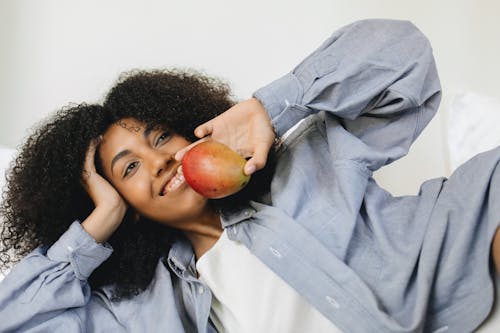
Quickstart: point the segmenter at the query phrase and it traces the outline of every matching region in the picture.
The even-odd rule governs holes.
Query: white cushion
[[[500,101],[495,98],[472,92],[468,92],[463,94],[458,95],[451,99],[447,116],[447,136],[451,169],[453,170],[466,161],[478,153],[488,150],[500,145],[500,132],[497,127],[500,122]],[[499,304],[500,294],[500,280],[497,276],[496,283],[496,296],[495,305],[489,317],[476,332],[485,333],[495,333],[500,332],[500,308]]]
[[[0,198],[3,197],[3,190],[5,183],[5,173],[14,157],[15,151],[15,150],[1,146],[0,147],[0,192],[2,195]],[[0,271],[0,282],[3,278],[3,276],[1,272]],[[2,222],[2,216],[0,216],[0,225]]]
[[[0,146],[0,189],[3,194],[3,187],[5,183],[5,172],[7,169],[14,156],[15,150],[8,148]]]
[[[451,169],[455,170],[458,166],[478,153],[488,150],[500,145],[500,133],[498,124],[500,123],[500,101],[495,98],[472,92],[462,94],[458,95],[451,99],[448,112],[447,121],[447,135],[450,158]]]

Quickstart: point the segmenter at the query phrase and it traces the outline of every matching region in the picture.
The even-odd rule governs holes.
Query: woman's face
[[[175,153],[190,144],[185,138],[162,129],[147,129],[144,124],[132,118],[121,120],[114,124],[104,133],[103,138],[99,151],[105,176],[135,211],[141,215],[170,226],[182,229],[183,222],[194,219],[207,208],[207,199],[198,194],[188,186],[179,170],[180,163],[174,159]]]

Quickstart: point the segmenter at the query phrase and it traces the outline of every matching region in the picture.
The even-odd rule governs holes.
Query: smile
[[[163,196],[175,190],[181,186],[185,181],[181,168],[182,167],[179,167],[175,176],[171,178],[164,188],[161,194]]]

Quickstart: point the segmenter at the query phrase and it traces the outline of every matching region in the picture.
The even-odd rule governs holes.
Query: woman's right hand
[[[184,154],[195,145],[209,138],[224,143],[244,157],[248,159],[245,165],[244,170],[245,174],[249,175],[265,166],[269,151],[276,137],[269,117],[264,107],[259,100],[255,98],[251,98],[235,105],[218,116],[199,126],[195,130],[195,135],[201,139],[176,153],[175,159],[179,161],[183,158]]]
[[[82,184],[92,200],[95,206],[93,212],[82,222],[82,226],[98,243],[102,243],[106,241],[118,227],[121,223],[127,210],[127,204],[121,196],[109,182],[103,177],[97,173],[94,162],[95,154],[99,139],[95,139],[90,145],[86,153],[82,177]]]

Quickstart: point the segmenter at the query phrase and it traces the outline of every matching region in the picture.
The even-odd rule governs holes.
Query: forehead
[[[145,124],[133,118],[128,118],[124,119],[121,119],[114,123],[107,129],[103,135],[103,145],[107,145],[116,141],[120,141],[128,137],[132,139],[132,138],[140,136],[144,136],[144,132],[147,130]]]
[[[144,123],[132,118],[125,118],[127,119],[122,119],[113,124],[107,129],[103,135],[103,139],[99,147],[99,151],[102,161],[105,163],[111,159],[115,154],[122,150],[127,149],[144,139],[144,138],[150,130]]]
[[[117,126],[128,131],[129,132],[133,133],[133,132],[137,133],[140,132],[145,129],[145,124],[133,118],[127,118],[125,119],[121,119],[116,122],[111,126]]]

